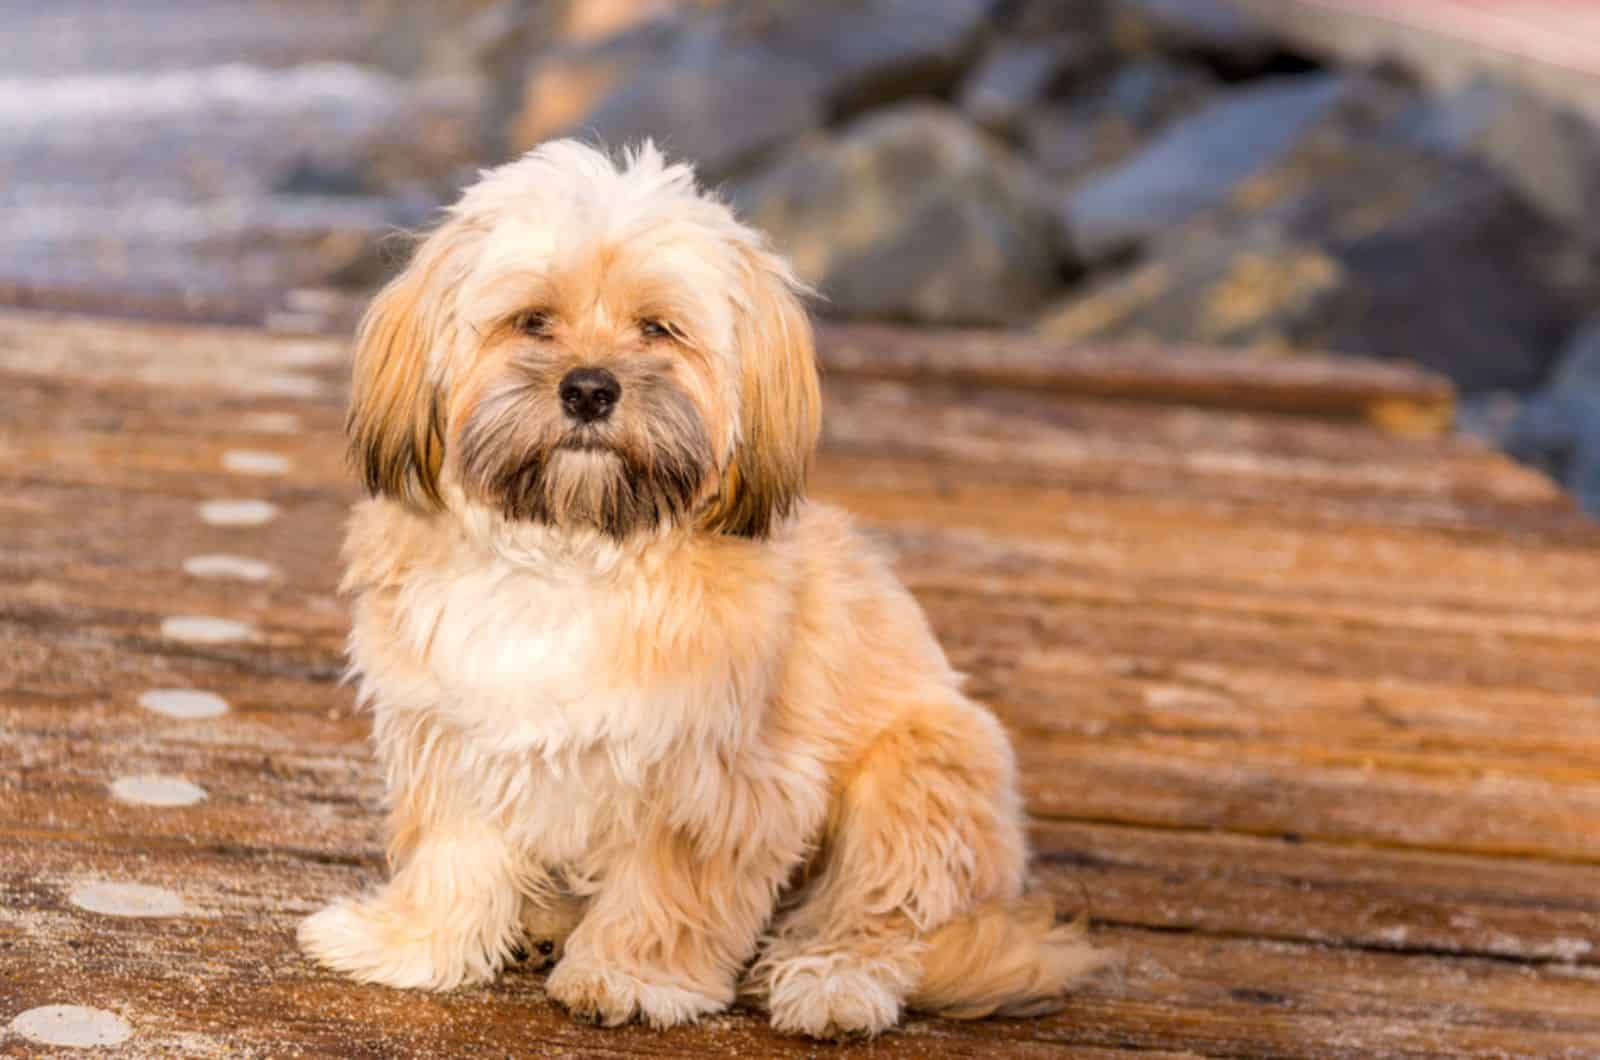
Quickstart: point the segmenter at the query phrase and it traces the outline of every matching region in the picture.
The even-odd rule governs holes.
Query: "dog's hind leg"
[[[1072,960],[1057,960],[1051,914],[1020,904],[1026,855],[1010,748],[993,716],[960,698],[912,710],[878,737],[848,775],[828,827],[819,873],[780,921],[749,976],[749,992],[764,998],[776,1029],[819,1037],[874,1034],[895,1025],[906,1006],[970,1017],[1000,1010],[1021,1014],[1053,1001],[1079,973],[1086,947],[1074,948]]]

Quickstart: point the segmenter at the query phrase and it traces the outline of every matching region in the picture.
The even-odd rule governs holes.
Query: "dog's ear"
[[[765,537],[774,521],[786,515],[802,494],[820,423],[820,396],[811,325],[799,295],[803,289],[781,257],[754,246],[743,249],[744,288],[736,331],[742,374],[740,435],[707,524],[714,531],[756,538]]]
[[[463,265],[456,259],[465,235],[461,222],[450,221],[435,231],[418,246],[407,268],[378,293],[359,325],[355,350],[352,394],[346,426],[351,455],[370,494],[390,497],[427,511],[443,508],[438,476],[443,458],[443,432],[440,418],[441,394],[430,363],[432,353],[445,336],[447,293],[459,279]]]

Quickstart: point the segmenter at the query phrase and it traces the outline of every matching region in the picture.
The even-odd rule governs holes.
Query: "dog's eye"
[[[641,321],[639,325],[641,333],[648,338],[655,339],[671,337],[674,333],[671,325],[656,319],[646,319]]]
[[[533,336],[544,336],[549,333],[550,319],[549,314],[543,311],[525,311],[514,318],[513,325],[521,333]]]

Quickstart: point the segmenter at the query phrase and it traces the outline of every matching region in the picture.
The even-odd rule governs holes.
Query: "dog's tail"
[[[1027,1017],[1047,1014],[1062,1007],[1064,995],[1089,975],[1109,963],[1109,955],[1087,942],[1087,916],[1057,925],[1052,901],[1044,894],[1014,901],[987,903],[939,927],[925,938],[920,983],[907,1001],[910,1008],[955,1019],[975,1019],[990,1016]]]

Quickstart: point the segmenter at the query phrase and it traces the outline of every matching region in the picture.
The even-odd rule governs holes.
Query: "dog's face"
[[[564,140],[486,175],[418,249],[410,266],[377,297],[359,333],[349,433],[369,490],[425,508],[444,509],[447,480],[468,499],[516,520],[595,530],[616,539],[651,530],[686,529],[760,537],[799,497],[817,430],[819,404],[810,330],[791,271],[724,206],[699,192],[687,167],[666,165],[648,144],[619,165],[590,148]]]

